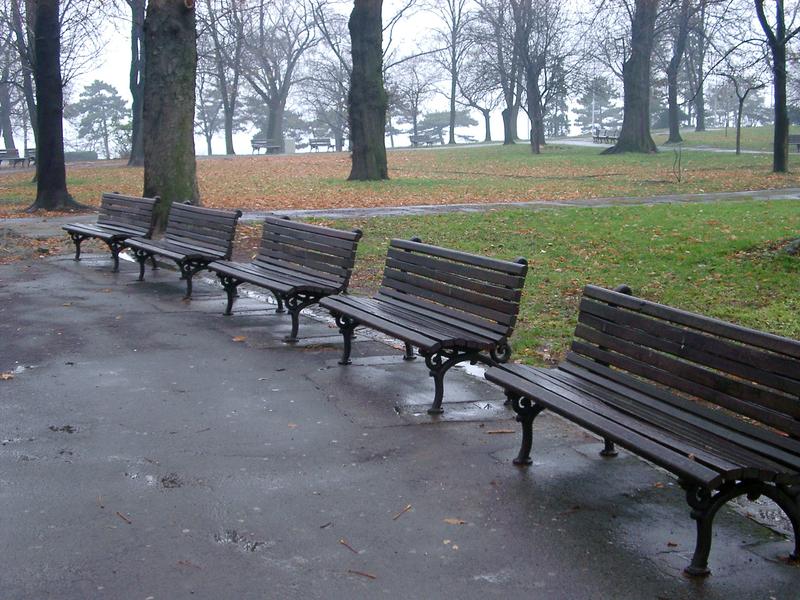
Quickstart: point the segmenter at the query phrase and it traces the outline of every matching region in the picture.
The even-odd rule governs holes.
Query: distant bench
[[[619,138],[619,133],[615,131],[605,131],[595,130],[592,140],[593,143],[612,144],[616,144]]]
[[[2,162],[4,160],[10,161],[19,157],[18,149],[13,148],[11,149],[0,149],[0,165]]]
[[[155,256],[163,256],[174,261],[180,270],[181,278],[186,281],[186,299],[190,298],[192,293],[192,277],[215,260],[230,260],[236,225],[241,214],[239,210],[223,210],[207,208],[184,204],[172,203],[163,240],[153,240],[142,237],[129,238],[125,245],[133,250],[140,267],[139,281],[144,280],[145,264],[148,259],[153,260]]]
[[[405,342],[405,360],[414,359],[413,347],[417,347],[424,358],[435,386],[434,398],[428,413],[435,414],[442,413],[443,379],[449,369],[461,362],[480,362],[491,365],[507,361],[512,353],[507,340],[513,332],[519,308],[519,302],[528,266],[523,258],[513,262],[484,257],[426,244],[415,238],[409,241],[395,239],[390,242],[382,283],[377,295],[371,298],[351,295],[328,296],[320,301],[320,306],[329,310],[335,318],[343,336],[344,348],[340,364],[350,364],[351,340],[356,326],[368,327]]]
[[[255,260],[249,264],[227,261],[216,261],[209,264],[209,269],[217,273],[227,294],[227,304],[224,315],[231,315],[239,284],[246,283],[267,289],[274,295],[278,303],[278,312],[282,312],[285,303],[292,319],[291,333],[284,341],[296,343],[299,324],[299,314],[305,308],[319,302],[323,297],[346,291],[353,269],[358,241],[362,235],[360,229],[350,232],[319,226],[294,222],[286,218],[267,216],[264,221],[260,250]]]
[[[412,146],[417,147],[423,145],[431,146],[440,142],[440,137],[433,135],[413,135],[409,138]]]
[[[485,378],[503,387],[522,426],[522,445],[514,464],[530,465],[533,419],[546,408],[602,437],[606,443],[602,455],[613,456],[615,443],[676,475],[686,494],[692,517],[698,523],[695,552],[686,572],[690,575],[706,575],[714,516],[725,503],[742,495],[754,500],[763,495],[775,501],[789,517],[794,530],[794,559],[800,559],[800,341],[783,338],[630,296],[626,285],[614,291],[588,285],[584,290],[572,348],[558,368],[536,368],[519,365],[505,365],[487,369]]]
[[[309,138],[309,145],[311,150],[319,150],[319,148],[324,147],[328,150],[335,148],[334,144],[331,142],[330,138],[321,137]]]
[[[153,230],[153,211],[160,201],[159,197],[149,198],[126,196],[115,192],[102,194],[100,212],[96,224],[73,223],[62,227],[69,235],[75,245],[75,262],[80,260],[82,242],[93,237],[104,241],[111,252],[113,261],[113,273],[119,270],[119,253],[125,246],[125,241],[132,237],[150,238]]]
[[[788,134],[788,143],[790,147],[795,145],[796,152],[800,152],[800,134]]]
[[[264,149],[266,153],[279,153],[281,150],[281,145],[279,141],[270,139],[260,138],[252,138],[251,140],[252,152],[260,152],[261,149]]]

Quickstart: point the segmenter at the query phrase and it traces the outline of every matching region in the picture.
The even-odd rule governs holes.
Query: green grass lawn
[[[736,133],[735,125],[726,129],[715,129],[702,132],[696,132],[692,130],[682,130],[681,135],[684,139],[684,146],[691,147],[704,147],[730,149],[735,149]],[[773,136],[773,126],[762,126],[760,127],[742,127],[742,134],[741,149],[772,152]],[[665,143],[668,138],[668,132],[658,132],[653,135],[655,142],[660,145]],[[800,127],[795,126],[791,128],[791,133],[800,133]],[[790,154],[795,150],[790,147]]]
[[[642,297],[749,326],[800,339],[800,259],[776,251],[784,241],[800,235],[800,203],[793,201],[748,201],[689,205],[668,205],[606,208],[558,208],[538,210],[495,210],[485,213],[383,218],[332,223],[337,227],[361,227],[364,233],[351,290],[370,293],[377,288],[389,239],[419,236],[426,242],[508,259],[526,257],[530,264],[517,330],[512,339],[516,359],[537,364],[554,362],[564,354],[574,328],[581,288],[589,283],[612,287],[627,282]]]

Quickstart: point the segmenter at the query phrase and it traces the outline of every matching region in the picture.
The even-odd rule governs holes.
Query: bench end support
[[[353,334],[356,324],[351,318],[340,314],[334,314],[334,317],[339,330],[343,337],[343,351],[342,356],[338,362],[341,365],[349,365],[353,362],[350,359],[351,345]]]
[[[517,466],[529,466],[533,463],[530,456],[532,445],[532,428],[535,418],[544,410],[544,406],[540,405],[530,399],[510,390],[506,390],[506,395],[514,411],[517,415],[516,420],[522,425],[522,440],[519,452],[517,457],[512,460],[513,464]]]

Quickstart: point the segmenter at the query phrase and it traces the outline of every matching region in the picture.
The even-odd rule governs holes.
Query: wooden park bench
[[[435,135],[426,135],[411,135],[409,139],[412,146],[417,147],[423,145],[431,146],[440,143],[440,138]]]
[[[489,258],[424,244],[415,238],[410,241],[391,240],[382,283],[377,295],[371,298],[341,295],[324,298],[319,305],[332,311],[344,339],[344,349],[340,364],[350,364],[351,339],[356,326],[366,326],[405,342],[405,359],[414,359],[413,347],[417,347],[434,379],[435,393],[429,414],[442,413],[443,378],[450,368],[461,362],[480,362],[491,365],[507,361],[512,353],[508,341],[516,321],[521,293],[527,271],[527,262],[523,259],[511,262]]]
[[[800,134],[788,134],[788,143],[790,147],[794,145],[796,152],[800,152]]]
[[[299,314],[305,308],[319,302],[323,297],[346,291],[353,269],[358,241],[362,234],[360,230],[350,232],[324,227],[294,222],[288,219],[269,216],[264,221],[261,245],[256,259],[250,263],[241,263],[226,261],[215,261],[209,265],[209,269],[217,273],[227,294],[227,304],[224,315],[231,315],[239,284],[246,283],[267,289],[274,295],[278,304],[277,312],[282,312],[285,303],[292,320],[291,334],[285,338],[285,342],[296,342],[299,324]]]
[[[0,166],[3,160],[6,160],[10,162],[14,159],[18,158],[19,156],[18,150],[15,148],[10,149],[0,149]]]
[[[180,270],[181,276],[186,282],[186,299],[190,299],[192,292],[192,277],[215,260],[227,260],[231,257],[236,225],[241,214],[239,210],[223,210],[206,208],[185,204],[172,203],[163,240],[153,240],[142,237],[129,238],[125,245],[133,250],[140,267],[139,281],[144,280],[145,264],[148,259],[153,260],[155,256],[163,256],[174,261]]]
[[[309,139],[309,145],[311,150],[319,150],[319,148],[324,147],[328,150],[336,148],[332,142],[331,142],[330,138],[324,137],[315,137]]]
[[[23,156],[18,156],[9,158],[12,167],[15,167],[19,164],[30,167],[31,165],[36,163],[36,148],[26,148]]]
[[[607,130],[600,131],[598,128],[594,133],[592,139],[593,143],[610,144],[616,144],[620,134],[616,131],[605,131]]]
[[[73,223],[62,227],[69,235],[75,245],[75,262],[80,260],[82,242],[93,237],[104,241],[111,252],[113,260],[113,272],[119,271],[119,253],[125,246],[125,241],[132,237],[151,238],[154,222],[153,218],[154,210],[161,199],[128,196],[115,193],[102,193],[100,211],[96,224]]]
[[[616,291],[590,286],[584,289],[574,341],[565,360],[554,369],[509,365],[487,369],[485,378],[504,387],[522,426],[522,444],[515,465],[531,465],[532,422],[546,408],[605,438],[603,455],[613,455],[615,443],[678,476],[697,526],[696,548],[686,574],[707,575],[714,515],[727,502],[744,494],[752,501],[763,495],[777,502],[792,522],[795,537],[794,558],[800,557],[800,341],[783,338],[630,296],[625,285]]]
[[[260,149],[264,149],[267,154],[274,153],[279,153],[281,150],[281,145],[279,140],[274,140],[263,138],[254,138],[251,139],[252,152],[256,152],[260,153]]]

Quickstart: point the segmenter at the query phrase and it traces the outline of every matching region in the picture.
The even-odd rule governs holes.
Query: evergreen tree
[[[613,104],[618,95],[609,81],[606,77],[596,76],[585,87],[582,94],[578,99],[579,106],[576,110],[575,124],[580,126],[582,133],[591,133],[593,126],[602,129],[615,129],[620,126],[622,114],[622,108]]]
[[[111,159],[112,142],[119,137],[119,131],[125,127],[126,121],[130,114],[125,101],[119,95],[114,87],[100,80],[96,80],[82,90],[78,102],[66,108],[65,115],[68,119],[75,119],[77,123],[78,134],[80,138],[90,143],[92,147],[101,146],[106,159]]]

